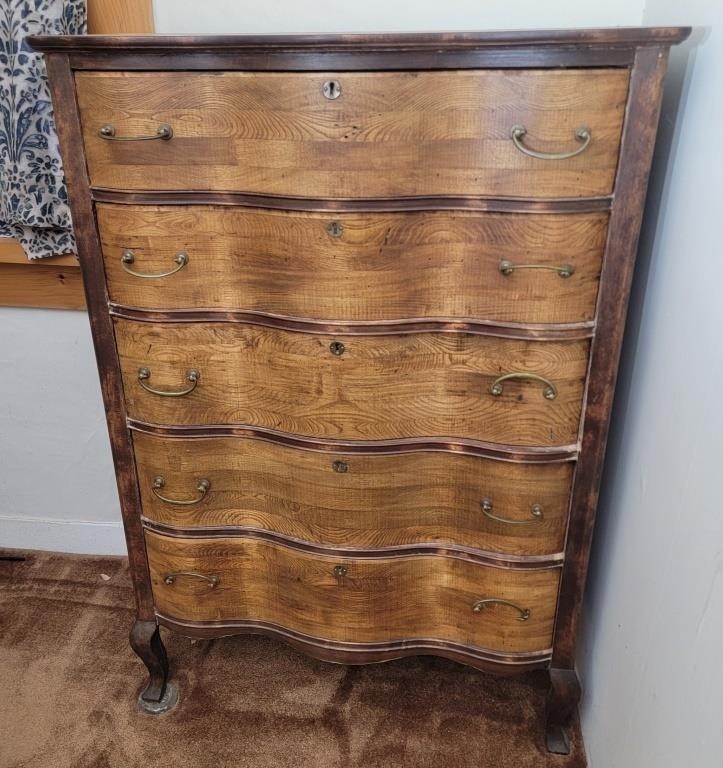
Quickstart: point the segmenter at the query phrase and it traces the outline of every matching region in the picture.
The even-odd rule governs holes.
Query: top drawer
[[[91,182],[96,187],[135,190],[209,190],[337,199],[430,196],[479,196],[565,198],[606,195],[612,192],[629,78],[627,69],[595,69],[587,70],[476,70],[431,72],[337,73],[158,72],[77,72],[76,85]],[[173,130],[170,139],[154,138],[164,123]],[[512,136],[513,126],[524,126],[525,132]]]

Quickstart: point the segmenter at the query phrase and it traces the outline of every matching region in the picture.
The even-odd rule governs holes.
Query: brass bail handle
[[[512,372],[498,377],[490,384],[489,391],[493,396],[498,397],[502,395],[504,390],[503,383],[512,379],[534,381],[543,384],[543,395],[546,400],[554,400],[557,396],[557,390],[553,383],[547,379],[539,375],[533,373],[519,372]]]
[[[105,124],[99,129],[98,134],[102,139],[110,141],[143,141],[158,140],[169,141],[173,136],[173,128],[168,124],[160,124],[155,133],[151,135],[125,136],[117,136],[115,125],[109,124]]]
[[[520,614],[517,620],[521,622],[525,622],[530,618],[531,612],[529,608],[524,608],[510,601],[499,598],[486,598],[475,601],[472,606],[473,612],[480,613],[486,606],[493,605],[500,605],[509,606]]]
[[[556,265],[532,264],[515,264],[511,261],[506,259],[500,261],[498,265],[499,272],[504,276],[511,276],[515,270],[526,269],[538,269],[554,271],[562,278],[568,278],[572,276],[575,270],[573,266],[568,264]]]
[[[181,251],[177,253],[173,260],[177,266],[167,271],[156,273],[145,273],[136,271],[128,266],[135,263],[135,252],[131,249],[124,249],[120,259],[122,267],[127,273],[136,277],[146,279],[154,279],[166,277],[174,274],[178,272],[187,264],[189,259],[186,251]]]
[[[146,367],[138,368],[137,378],[138,382],[143,389],[152,394],[164,397],[179,397],[187,395],[193,391],[196,387],[200,378],[200,372],[195,369],[191,369],[186,372],[186,380],[191,383],[187,388],[180,390],[158,390],[145,383],[151,378],[151,369]]]
[[[558,153],[548,153],[532,149],[524,144],[523,140],[527,134],[527,130],[525,126],[521,125],[514,125],[511,130],[511,138],[515,147],[525,155],[542,160],[562,160],[572,158],[580,154],[586,150],[590,144],[592,139],[591,130],[585,126],[578,127],[574,132],[574,136],[577,141],[581,142],[581,146],[571,151]]]
[[[537,523],[543,521],[544,513],[543,507],[538,503],[531,504],[530,511],[531,519],[524,519],[520,520],[507,518],[496,515],[493,511],[493,503],[491,498],[486,497],[481,500],[481,508],[484,515],[488,518],[494,521],[506,524],[517,525],[524,525]]]
[[[216,575],[208,575],[193,571],[178,571],[168,573],[164,576],[163,580],[165,584],[172,585],[175,583],[178,577],[183,577],[194,578],[208,582],[213,590],[220,582],[220,577]]]
[[[205,478],[201,479],[197,484],[196,489],[200,495],[198,497],[190,499],[175,499],[167,497],[161,494],[160,491],[165,485],[165,479],[161,476],[157,476],[153,481],[151,488],[154,495],[162,501],[169,504],[180,506],[189,506],[194,505],[202,501],[210,489],[211,485],[209,480]]]

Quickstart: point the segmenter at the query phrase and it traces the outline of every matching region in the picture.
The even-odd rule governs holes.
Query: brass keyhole
[[[341,85],[339,81],[333,80],[324,82],[322,90],[324,96],[328,99],[333,100],[338,98],[341,94]]]
[[[332,221],[327,225],[326,230],[328,234],[332,237],[337,238],[342,236],[344,230],[343,226],[340,222],[336,221]]]
[[[348,470],[348,465],[346,462],[339,460],[333,462],[333,468],[335,472],[340,473],[346,473]]]
[[[336,356],[340,356],[344,354],[345,348],[344,344],[338,341],[333,341],[329,346],[330,352]]]
[[[340,565],[334,566],[334,574],[337,578],[341,578],[347,575],[348,570],[346,566]]]

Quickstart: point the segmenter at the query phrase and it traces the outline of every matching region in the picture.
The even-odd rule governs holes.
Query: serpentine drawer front
[[[321,640],[351,643],[374,643],[422,639],[470,647],[470,652],[550,654],[560,568],[512,570],[482,566],[457,558],[422,555],[401,556],[394,558],[340,558],[301,552],[266,540],[241,538],[183,539],[160,536],[149,532],[146,536],[153,590],[159,614],[179,622],[225,621],[270,623]]]
[[[144,515],[153,523],[176,530],[193,529],[237,531],[250,528],[277,532],[286,537],[334,547],[361,549],[448,544],[510,555],[552,555],[563,552],[573,465],[571,461],[538,463],[503,462],[443,451],[381,454],[311,451],[245,438],[164,438],[135,431],[133,439]]]
[[[261,312],[309,320],[388,321],[430,317],[547,324],[586,322],[593,320],[607,226],[606,213],[558,215],[458,211],[371,213],[343,213],[292,212],[229,207],[144,207],[100,204],[97,209],[110,296],[118,304],[146,308],[207,308]]]
[[[589,341],[522,341],[474,335],[430,333],[383,336],[333,337],[238,323],[152,323],[117,320],[115,327],[129,417],[152,424],[245,424],[313,437],[377,440],[427,436],[477,438],[492,442],[549,446],[574,444],[577,440]]]
[[[552,752],[569,752],[565,730],[579,698],[575,645],[629,291],[669,47],[687,36],[685,28],[508,33],[285,37],[37,37],[31,44],[45,51],[112,445],[137,606],[130,642],[151,674],[138,702],[144,712],[165,712],[177,703],[159,627],[194,637],[219,637],[248,632],[269,634],[324,660],[355,664],[429,652],[502,675],[543,668],[550,674],[545,743]]]
[[[91,184],[116,189],[221,190],[292,196],[314,195],[327,198],[468,195],[578,197],[610,194],[615,173],[629,76],[626,69],[591,70],[274,73],[242,72],[199,73],[190,78],[184,73],[82,72],[75,77]],[[160,137],[146,142],[122,141],[142,136]],[[541,162],[536,153],[553,157],[553,162]],[[554,158],[565,154],[565,163]]]

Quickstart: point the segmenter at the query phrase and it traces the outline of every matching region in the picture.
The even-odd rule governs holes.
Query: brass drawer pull
[[[173,130],[171,126],[167,124],[161,124],[153,135],[127,136],[117,136],[115,127],[111,124],[106,124],[99,129],[98,134],[102,139],[113,141],[145,141],[158,139],[167,141],[173,137]]]
[[[181,270],[188,262],[188,255],[184,250],[178,253],[173,260],[177,266],[168,271],[157,273],[144,273],[133,270],[128,265],[133,264],[135,260],[135,255],[132,249],[125,249],[121,256],[121,264],[123,268],[127,273],[139,278],[150,279],[160,278],[172,275]]]
[[[472,606],[473,612],[480,613],[486,605],[498,604],[508,606],[519,612],[520,616],[516,619],[521,622],[527,621],[530,618],[531,612],[529,608],[521,608],[516,604],[504,599],[494,598],[478,599]]]
[[[556,271],[561,278],[569,278],[575,271],[573,266],[568,264],[558,265],[560,266],[539,264],[515,264],[508,260],[501,260],[498,266],[499,272],[505,276],[511,276],[514,270],[525,269],[539,269]]]
[[[481,502],[481,508],[484,515],[491,520],[506,524],[523,525],[540,522],[543,520],[543,507],[537,503],[531,505],[530,512],[532,519],[517,520],[501,517],[493,514],[493,505],[492,500],[488,497],[484,497]]]
[[[536,374],[523,372],[513,372],[497,377],[490,386],[489,390],[492,395],[497,397],[503,395],[503,383],[508,380],[514,379],[529,380],[539,382],[544,385],[543,396],[549,400],[554,400],[557,396],[557,389],[549,380]]]
[[[200,378],[200,372],[195,369],[188,370],[186,374],[186,379],[190,382],[190,386],[182,390],[174,390],[170,391],[153,389],[144,382],[151,378],[151,371],[148,367],[143,367],[138,370],[137,378],[140,385],[149,393],[164,397],[179,397],[184,396],[192,392],[196,387]]]
[[[220,582],[220,577],[215,575],[208,576],[208,575],[192,571],[179,571],[177,572],[171,572],[165,575],[164,579],[164,583],[171,585],[175,583],[177,577],[182,576],[190,577],[200,579],[208,582],[213,590]]]
[[[341,578],[347,575],[348,571],[347,567],[343,565],[336,565],[333,570],[334,574],[337,578]]]
[[[522,125],[514,125],[511,130],[511,138],[516,148],[521,152],[532,157],[543,160],[562,160],[574,157],[585,151],[592,141],[591,130],[587,127],[581,126],[576,129],[574,134],[577,141],[582,142],[581,146],[574,150],[568,152],[558,153],[547,153],[534,150],[524,145],[522,141],[527,133],[527,129]]]
[[[151,487],[154,495],[162,501],[169,504],[181,506],[189,506],[194,505],[203,500],[210,488],[210,481],[204,478],[199,481],[196,488],[200,495],[196,498],[181,500],[169,498],[164,496],[159,492],[165,485],[165,481],[162,476],[158,476],[154,480]]]

